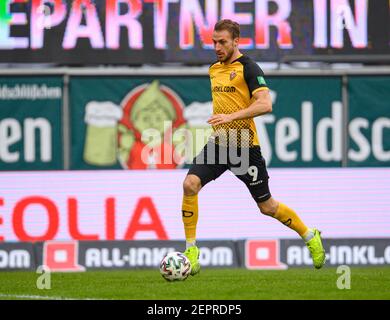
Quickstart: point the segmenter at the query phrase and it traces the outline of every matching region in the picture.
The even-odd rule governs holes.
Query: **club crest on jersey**
[[[230,74],[230,80],[233,80],[237,75],[238,74],[234,71],[233,70]]]

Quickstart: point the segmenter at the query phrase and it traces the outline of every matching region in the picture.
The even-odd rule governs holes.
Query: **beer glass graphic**
[[[104,102],[92,101],[86,105],[85,110],[86,136],[85,140],[84,153],[83,157],[85,162],[92,165],[101,166],[105,166],[114,165],[117,161],[117,128],[118,120],[121,119],[123,113],[121,107],[109,101]]]
[[[194,102],[187,106],[184,111],[184,117],[186,121],[192,136],[192,145],[187,146],[192,148],[191,156],[196,156],[202,149],[206,143],[212,132],[212,127],[206,122],[211,116],[213,112],[213,107],[211,101],[207,102]],[[192,160],[191,158],[186,160]]]

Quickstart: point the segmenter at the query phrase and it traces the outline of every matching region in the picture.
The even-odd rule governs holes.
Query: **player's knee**
[[[266,201],[262,203],[258,203],[258,207],[259,207],[261,213],[268,216],[275,216],[275,215],[277,211],[277,202],[271,201],[272,202]]]
[[[201,188],[201,183],[200,179],[196,176],[188,175],[185,179],[183,183],[183,186],[184,194],[189,196],[198,194]]]

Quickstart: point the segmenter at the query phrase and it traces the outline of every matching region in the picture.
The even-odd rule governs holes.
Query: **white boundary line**
[[[68,297],[52,296],[29,295],[7,294],[1,294],[0,292],[0,301],[1,299],[1,298],[5,298],[24,299],[43,300],[105,300],[107,299],[93,298],[72,298]]]

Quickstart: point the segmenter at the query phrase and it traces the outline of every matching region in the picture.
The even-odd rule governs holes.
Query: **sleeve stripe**
[[[252,94],[253,96],[256,92],[260,91],[269,90],[268,87],[261,87],[259,88],[258,88],[252,91]]]

